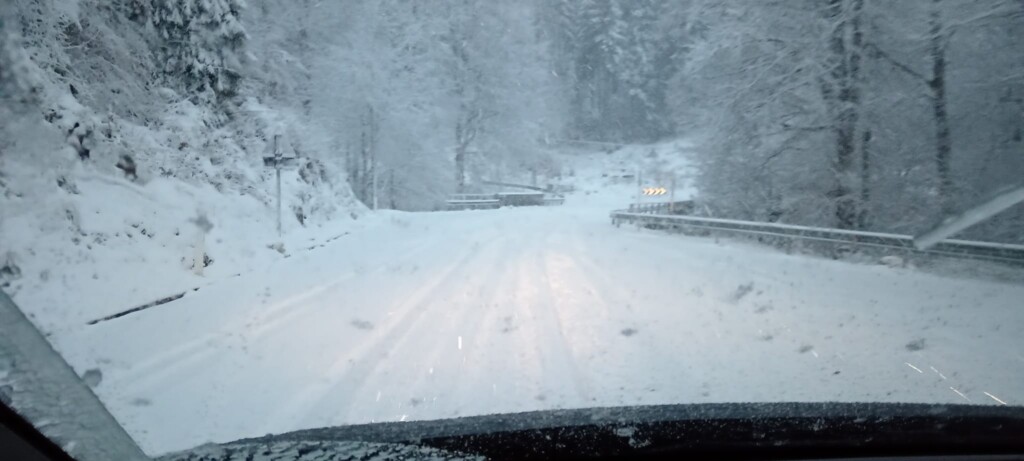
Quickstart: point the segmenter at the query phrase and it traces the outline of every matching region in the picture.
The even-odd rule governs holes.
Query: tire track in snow
[[[549,308],[529,298],[522,300],[518,298],[524,286],[537,285],[537,275],[530,270],[531,258],[543,248],[538,245],[543,239],[529,232],[519,233],[515,246],[509,244],[498,265],[501,269],[493,273],[487,296],[482,299],[488,307],[470,323],[477,326],[472,347],[468,350],[465,371],[455,385],[453,393],[462,403],[459,415],[535,410],[551,406],[535,399],[542,392],[541,380],[549,375],[543,367],[543,362],[535,358],[531,360],[514,352],[534,348],[538,342],[525,342],[521,329],[525,326],[522,321],[514,327],[509,318],[516,320],[521,309],[524,313]],[[515,310],[511,315],[505,315],[510,305]],[[477,392],[470,392],[474,384]]]
[[[281,420],[293,421],[303,426],[321,419],[313,414],[319,409],[329,408],[334,416],[342,414],[354,397],[353,391],[359,388],[369,377],[374,375],[396,345],[401,340],[415,327],[419,325],[435,300],[440,299],[448,285],[460,282],[466,273],[471,273],[475,268],[467,263],[480,259],[475,248],[467,247],[438,273],[413,293],[402,300],[397,309],[392,309],[391,322],[377,329],[375,337],[338,356],[326,370],[320,381],[308,385],[296,394],[294,398],[284,403],[271,419],[278,426]],[[331,425],[338,420],[329,419]],[[335,403],[338,398],[343,401]]]
[[[580,277],[574,282],[592,295],[606,312],[605,330],[599,333],[610,342],[615,342],[615,346],[610,348],[601,364],[604,375],[600,382],[612,384],[608,391],[619,396],[619,401],[601,403],[632,404],[674,403],[699,400],[700,383],[693,374],[685,370],[684,358],[695,350],[706,350],[708,345],[704,336],[683,334],[688,329],[696,328],[695,323],[673,317],[665,319],[666,306],[656,306],[662,317],[654,318],[644,315],[645,305],[607,273],[607,267],[597,263],[589,257],[589,252],[576,250],[572,260]],[[627,337],[621,333],[627,328],[635,328],[636,332]],[[680,347],[679,341],[684,339],[691,342],[689,349]],[[622,393],[617,391],[633,392],[634,398],[627,401]],[[694,347],[693,341],[701,341],[705,347]],[[670,280],[664,280],[664,287],[674,286]],[[680,306],[679,310],[692,310],[693,306]],[[685,299],[686,293],[679,293],[678,299]],[[637,388],[637,382],[647,383]],[[626,265],[634,270],[638,266]],[[614,389],[617,382],[620,388]]]
[[[538,302],[530,304],[534,307],[531,313],[537,321],[537,339],[532,347],[537,350],[544,376],[548,378],[564,374],[569,378],[570,386],[575,395],[564,395],[565,404],[572,405],[574,397],[576,402],[584,403],[591,400],[591,393],[579,368],[574,343],[566,336],[569,334],[566,323],[561,320],[560,310],[565,308],[562,303],[568,301],[562,297],[562,285],[556,285],[558,273],[553,281],[549,258],[552,250],[550,240],[545,241],[546,248],[539,248],[533,260],[535,265],[534,275],[535,297]],[[564,379],[554,379],[554,385],[548,384],[549,389],[561,388],[564,383]]]
[[[488,242],[487,254],[477,254],[470,267],[471,279],[466,279],[460,294],[478,293],[472,298],[455,301],[450,295],[447,302],[434,302],[425,308],[414,329],[399,339],[388,361],[379,363],[375,371],[354,390],[350,403],[345,421],[387,420],[436,418],[458,416],[465,407],[467,395],[472,399],[480,397],[480,392],[468,392],[483,385],[489,387],[480,359],[481,352],[487,352],[485,360],[495,360],[487,343],[492,331],[487,325],[489,319],[496,317],[500,283],[513,266],[508,257],[519,243],[506,236]],[[401,360],[389,360],[396,356]],[[375,393],[383,397],[377,400]]]
[[[218,346],[231,341],[240,336],[243,342],[260,339],[280,329],[288,323],[305,315],[319,305],[309,301],[337,288],[358,277],[363,277],[367,274],[348,273],[308,290],[289,297],[261,309],[257,316],[257,320],[246,322],[244,315],[236,316],[218,330],[187,341],[169,350],[151,357],[130,368],[127,372],[116,374],[114,379],[110,379],[110,385],[124,391],[136,393],[166,380],[175,375],[182,375],[188,368],[197,366],[209,360],[221,350]],[[406,254],[412,259],[431,248],[431,242],[421,242]],[[388,266],[379,266],[371,273],[383,273],[388,271]],[[251,335],[244,332],[251,329]]]
[[[745,377],[745,367],[724,362],[718,358],[737,356],[736,347],[751,346],[757,330],[743,331],[743,327],[757,324],[751,321],[739,322],[738,331],[722,334],[730,325],[719,316],[730,307],[728,315],[757,316],[751,309],[737,309],[720,299],[716,290],[724,293],[728,290],[707,266],[726,267],[734,263],[708,257],[703,251],[687,252],[688,246],[669,236],[638,234],[631,242],[644,242],[639,246],[631,246],[628,251],[617,251],[602,239],[571,239],[563,243],[582,276],[574,282],[601,300],[598,305],[611,307],[609,325],[636,326],[638,331],[625,339],[612,329],[603,333],[604,337],[618,339],[619,346],[610,354],[623,368],[601,380],[610,383],[618,381],[633,383],[634,391],[643,391],[636,400],[621,402],[628,404],[677,403],[681,401],[714,401],[711,378],[721,375],[733,380]],[[730,368],[730,373],[695,374],[693,370],[721,370]],[[637,376],[648,378],[642,389],[637,388]],[[778,349],[779,344],[770,343],[758,348]],[[631,289],[625,282],[634,284]]]

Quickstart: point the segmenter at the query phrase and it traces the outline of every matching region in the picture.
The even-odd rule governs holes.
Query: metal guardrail
[[[499,186],[524,189],[542,192],[551,192],[550,189],[533,185],[529,185],[503,182],[499,181],[493,181],[483,180],[479,182],[482,184]]]
[[[857,246],[893,249],[909,254],[922,254],[993,261],[1024,266],[1024,245],[948,239],[940,242],[926,250],[916,249],[913,236],[906,235],[825,228],[703,217],[681,214],[667,214],[665,210],[678,208],[680,203],[672,204],[660,203],[633,206],[629,209],[612,211],[611,216],[612,224],[631,223],[660,228],[685,229],[697,229],[729,232],[749,235],[778,237],[783,239],[825,242]]]
[[[500,192],[488,194],[453,194],[446,202],[448,210],[463,210],[494,209],[506,206],[552,206],[564,204],[564,197],[557,195],[549,195],[542,192]]]
[[[656,214],[669,215],[683,215],[692,213],[695,208],[694,202],[690,201],[676,201],[674,202],[665,202],[630,204],[628,210],[618,210],[639,213]]]

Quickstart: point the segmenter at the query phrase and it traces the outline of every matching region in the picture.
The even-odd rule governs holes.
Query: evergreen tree
[[[212,94],[217,101],[222,102],[237,96],[242,70],[242,53],[247,36],[239,18],[244,4],[242,0],[153,0],[151,22],[162,40],[159,53],[165,74],[186,81],[186,90],[191,94]]]
[[[564,2],[559,12],[565,19],[557,25],[568,30],[559,35],[574,40],[573,46],[563,48],[563,52],[573,53],[570,57],[574,63],[573,107],[575,120],[573,124],[577,135],[587,138],[620,141],[647,141],[655,139],[667,133],[667,106],[664,102],[665,83],[671,70],[662,56],[665,45],[661,39],[660,21],[664,8],[663,0],[586,0],[579,2]]]

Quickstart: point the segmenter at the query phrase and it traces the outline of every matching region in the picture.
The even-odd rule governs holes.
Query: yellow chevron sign
[[[667,189],[663,187],[646,187],[642,189],[643,195],[648,196],[658,196],[667,194]]]

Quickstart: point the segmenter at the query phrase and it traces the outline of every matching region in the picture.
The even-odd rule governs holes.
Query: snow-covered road
[[[204,443],[327,425],[436,418],[556,408],[725,401],[876,401],[1024,403],[1023,285],[947,278],[906,270],[788,255],[750,244],[669,235],[609,225],[606,207],[559,207],[447,213],[379,214],[375,223],[315,251],[298,253],[263,272],[224,280],[173,303],[54,337],[58,347],[79,371],[98,367],[104,376],[96,392],[148,453],[160,453]]]

